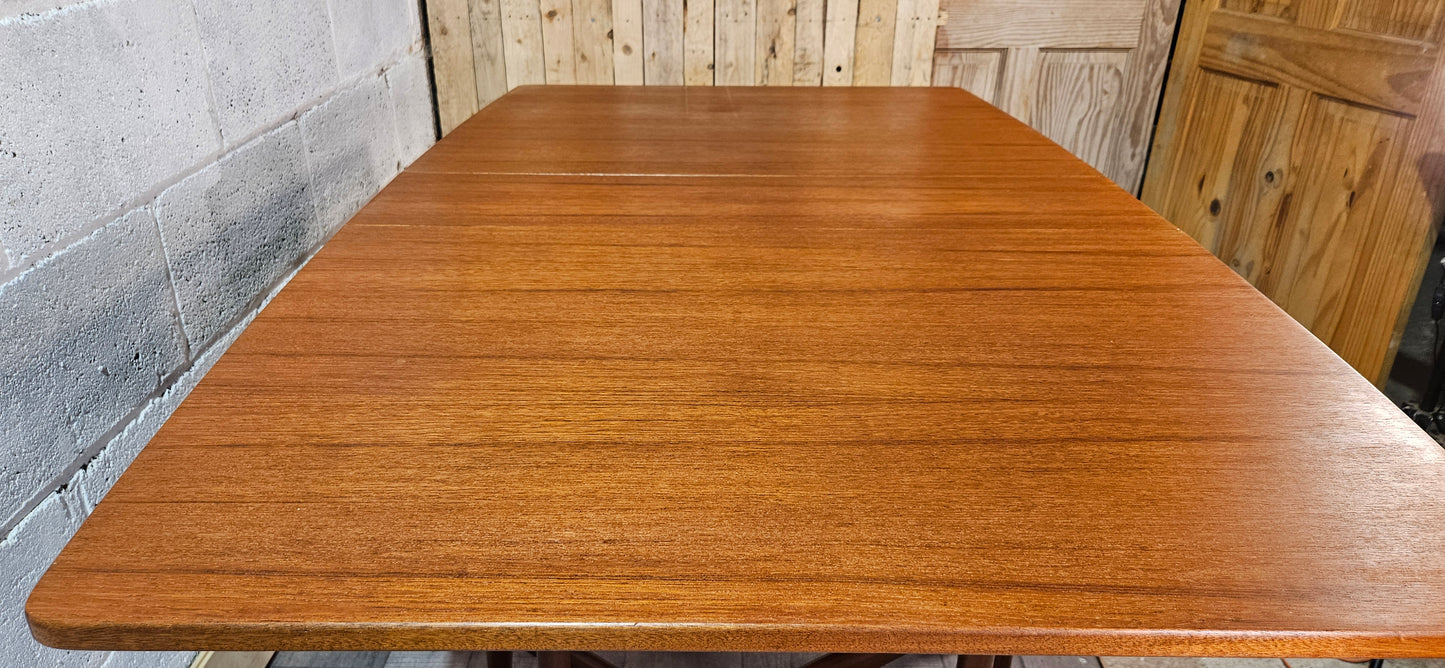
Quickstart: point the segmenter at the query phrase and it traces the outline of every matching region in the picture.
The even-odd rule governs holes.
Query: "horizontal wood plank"
[[[1228,73],[1245,78],[1294,86],[1359,104],[1410,115],[1418,113],[1435,58],[1435,46],[1344,31],[1332,31],[1296,26],[1273,18],[1252,16],[1221,11],[1213,14],[1204,36],[1198,66]]]
[[[1138,0],[942,0],[942,9],[948,14],[948,21],[939,27],[937,41],[939,49],[966,48],[970,49],[1038,47],[1061,48],[1133,48],[1138,44],[1145,3]]]

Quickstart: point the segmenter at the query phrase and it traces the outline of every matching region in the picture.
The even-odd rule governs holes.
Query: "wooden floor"
[[[1330,659],[1263,659],[1120,657],[1027,656],[1015,658],[1012,668],[1364,668],[1364,664]],[[268,668],[485,668],[485,653],[463,652],[278,652]],[[620,668],[798,668],[818,654],[704,653],[652,653],[648,652],[608,653],[601,654]],[[909,655],[891,664],[887,668],[954,668],[956,659],[946,655]],[[1445,668],[1445,659],[1419,659],[1415,660],[1386,660],[1386,668]],[[535,656],[519,652],[514,655],[513,668],[538,668]]]

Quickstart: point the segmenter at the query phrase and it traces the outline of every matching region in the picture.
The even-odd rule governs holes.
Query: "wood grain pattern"
[[[539,0],[538,4],[541,17],[541,28],[545,74],[546,84],[577,84],[577,74],[575,57],[573,9],[571,0]]]
[[[753,83],[757,85],[789,86],[793,84],[794,52],[797,0],[756,0],[757,19]]]
[[[614,84],[612,0],[572,0],[573,12],[574,50],[577,84]]]
[[[1185,235],[1056,145],[972,96],[951,89],[522,87],[480,112],[370,201],[258,317],[137,458],[36,586],[26,609],[34,634],[51,645],[91,649],[455,649],[806,651],[1151,655],[1438,656],[1445,648],[1445,452],[1317,340]]]
[[[1398,42],[1346,31],[1333,31],[1292,26],[1271,20],[1220,12],[1211,17],[1198,58],[1199,66],[1232,73],[1245,78],[1271,81],[1308,89],[1364,105],[1411,114],[1416,113],[1437,54],[1433,46]]]
[[[1439,32],[1445,7],[1445,3],[1438,0],[1353,0],[1345,3],[1339,27],[1366,33],[1386,35],[1429,42],[1438,42],[1440,38]]]
[[[1295,0],[1221,0],[1216,7],[1240,13],[1279,18],[1294,22],[1297,17],[1299,5],[1304,3]],[[1209,3],[1199,3],[1202,9],[1207,12],[1217,8]]]
[[[1117,173],[1113,160],[1118,142],[1114,134],[1118,128],[1115,120],[1122,112],[1128,52],[1099,50],[1081,52],[1055,51],[1043,53],[1039,58],[1035,97],[1030,112],[1030,124],[1078,157],[1095,166],[1116,182],[1128,176]]]
[[[938,28],[931,69],[944,86],[974,86],[982,96],[1066,146],[1128,191],[1137,192],[1152,139],[1154,120],[1180,8],[1180,0],[1109,0],[1100,2],[1068,0],[942,0],[941,9],[947,20]]]
[[[793,75],[793,85],[802,85],[815,86],[822,85],[823,81],[826,0],[796,0],[796,24],[794,48]]]
[[[1004,62],[1003,79],[998,96],[998,106],[1015,118],[1027,122],[1032,122],[1033,110],[1039,90],[1039,79],[1041,52],[1038,47],[1018,47],[1007,49]]]
[[[1092,164],[1106,173],[1126,190],[1136,193],[1140,190],[1146,158],[1153,138],[1155,117],[1159,106],[1162,89],[1183,0],[1149,0],[1145,5],[1138,45],[1128,53],[1124,88],[1114,118],[1113,144],[1110,148],[1108,162]]]
[[[1420,282],[1441,225],[1445,222],[1445,154],[1445,52],[1441,54],[1426,86],[1420,114],[1413,120],[1413,127],[1403,143],[1398,175],[1390,185],[1389,203],[1379,217],[1383,221],[1369,250],[1372,258],[1364,264],[1360,282],[1375,289],[1370,293],[1355,290],[1351,296],[1353,300],[1332,346],[1339,348],[1347,358],[1358,359],[1365,368],[1379,368],[1378,384],[1387,379],[1413,302],[1413,294]],[[1438,48],[1445,40],[1445,12],[1436,10],[1437,22],[1433,34]],[[1394,326],[1387,339],[1367,323],[1392,320],[1392,305]],[[1406,260],[1402,269],[1397,258],[1408,257],[1413,246],[1415,257]],[[1383,261],[1395,257],[1396,262]]]
[[[825,25],[822,86],[851,86],[853,81],[854,58],[859,10],[859,0],[826,0],[825,11]]]
[[[962,88],[990,103],[996,103],[1004,55],[998,50],[983,50],[975,51],[955,50],[953,51],[938,51],[936,55],[932,85]]]
[[[683,0],[684,24],[684,50],[683,73],[685,86],[712,86],[715,79],[714,36],[715,9],[713,0]]]
[[[503,11],[500,0],[469,0],[471,33],[471,39],[477,102],[479,108],[504,95],[509,89],[505,64],[503,28]]]
[[[1398,165],[1399,142],[1404,136],[1408,120],[1326,98],[1315,98],[1302,115],[1300,133],[1310,141],[1297,143],[1290,163],[1298,172],[1295,199],[1280,232],[1291,241],[1274,272],[1261,281],[1261,288],[1276,296],[1274,301],[1324,341],[1334,340],[1357,272],[1361,268],[1366,235],[1371,234],[1371,221],[1378,219],[1389,194],[1387,185],[1394,179],[1393,169]]]
[[[524,85],[538,85],[546,82],[546,68],[543,50],[542,20],[538,4],[529,0],[500,0],[503,12],[502,26],[504,39],[503,45],[509,90]]]
[[[939,0],[898,0],[898,6],[892,55],[891,86],[926,86],[931,84],[935,40],[938,24]]]
[[[1155,206],[1175,224],[1253,283],[1264,275],[1266,267],[1259,245],[1245,241],[1251,238],[1266,239],[1266,234],[1243,232],[1257,224],[1270,225],[1273,220],[1263,220],[1273,208],[1262,200],[1267,197],[1279,197],[1284,191],[1285,179],[1290,175],[1288,149],[1292,133],[1276,132],[1286,98],[1279,88],[1209,71],[1191,81],[1186,103],[1194,110],[1180,128],[1180,143],[1175,149],[1182,167],[1171,174],[1172,181],[1161,186]],[[1196,128],[1195,124],[1213,124],[1212,132]],[[1275,174],[1268,182],[1263,176],[1266,172]],[[1235,175],[1252,175],[1241,179]]]
[[[852,86],[889,86],[892,80],[893,46],[898,4],[898,0],[858,0],[859,14],[856,24]]]
[[[649,85],[684,85],[685,47],[685,0],[643,0],[644,81]],[[705,11],[710,18],[712,11],[710,4]],[[711,42],[711,32],[709,28],[707,38],[709,46]]]
[[[1166,198],[1172,196],[1170,186],[1178,160],[1178,141],[1182,136],[1181,127],[1190,122],[1192,104],[1186,104],[1186,95],[1195,94],[1197,84],[1192,83],[1201,74],[1187,64],[1198,58],[1214,7],[1205,2],[1184,3],[1174,47],[1174,54],[1162,93],[1151,152],[1139,198],[1162,211],[1159,204]],[[1225,9],[1230,2],[1244,2],[1249,0],[1220,0]],[[1166,212],[1164,216],[1173,222],[1173,218]]]
[[[644,35],[647,20],[644,7],[647,4],[660,4],[641,0],[612,0],[612,51],[613,83],[620,85],[643,85],[645,81],[645,70]]]
[[[1440,107],[1445,105],[1445,63],[1439,43],[1406,39],[1401,35],[1440,35],[1441,0],[1423,0],[1402,13],[1402,6],[1383,1],[1366,10],[1351,1],[1299,0],[1286,4],[1229,2],[1221,12],[1204,5],[1188,5],[1143,198],[1211,249],[1373,381],[1384,382],[1437,225],[1445,210],[1438,198],[1445,133]]]
[[[1100,48],[1134,48],[1138,43],[1146,3],[1139,0],[953,0],[944,4],[950,20],[939,29],[937,40],[939,49],[978,48],[1010,48],[1046,46],[1063,49]]]
[[[713,0],[716,8],[714,62],[715,66],[714,80],[717,85],[753,85],[756,80],[755,62],[756,26],[755,14],[757,0]]]
[[[407,168],[412,172],[535,173],[637,173],[711,176],[762,173],[779,173],[830,177],[856,175],[901,176],[948,174],[975,177],[992,174],[990,167],[970,157],[972,152],[1007,150],[1020,160],[1016,173],[1025,176],[1048,172],[1055,161],[1071,159],[1044,137],[998,136],[1014,124],[1004,113],[980,114],[963,95],[936,101],[928,89],[892,89],[829,88],[822,94],[812,88],[794,87],[771,91],[748,87],[714,91],[686,89],[658,90],[620,89],[612,93],[638,117],[651,121],[645,141],[639,141],[636,126],[600,124],[594,105],[600,91],[590,87],[563,87],[555,92],[534,88],[518,89],[482,111],[458,131],[466,140],[435,147]],[[970,114],[975,132],[943,136],[929,129],[932,125],[952,125],[956,114]],[[822,103],[841,105],[835,112],[824,106],[794,117],[764,108],[775,103],[794,110]],[[546,131],[559,142],[535,142],[535,119],[545,116],[556,123]],[[860,114],[872,119],[887,114],[890,123],[857,132]],[[745,137],[715,120],[723,115],[748,126],[753,134]],[[727,144],[727,150],[698,152],[677,149],[696,142],[706,146]],[[889,112],[891,104],[912,110],[907,114]],[[839,134],[847,134],[849,145],[838,146]],[[918,136],[933,136],[926,144],[915,141]]]
[[[1088,147],[1084,157],[1129,190],[1138,187],[1180,0],[1041,1],[957,0],[858,0],[616,0],[475,0],[471,18],[476,64],[474,95],[485,104],[500,94],[499,68],[505,69],[506,87],[539,83],[574,84],[869,86],[927,86],[940,71],[948,85],[992,88],[983,95],[1031,124],[1034,102],[1041,96],[1075,95],[1069,105],[1095,105],[1069,112],[1094,125],[1073,127],[1060,140],[1067,145]],[[1088,76],[1092,89],[1082,90],[1076,81],[1040,76],[1040,62],[1088,60],[1097,52],[1126,53],[1122,88],[1114,76]],[[1351,14],[1356,22],[1387,21],[1403,26],[1420,12],[1385,10],[1382,14]],[[956,53],[999,53],[999,71],[979,70],[981,58]],[[1050,134],[1063,127],[1051,116]],[[1097,146],[1100,137],[1113,144]]]
[[[479,108],[474,68],[470,18],[467,0],[441,0],[429,7],[427,19],[431,42],[432,66],[436,82],[436,100],[442,135],[444,135],[473,115]]]

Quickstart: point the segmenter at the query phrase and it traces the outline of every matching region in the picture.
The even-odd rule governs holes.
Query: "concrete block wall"
[[[42,647],[30,637],[23,615],[23,602],[41,573],[148,440],[285,280],[375,193],[436,140],[418,0],[0,0],[0,62],[15,64],[0,75],[7,94],[0,95],[0,666],[184,666],[191,653],[63,652]]]

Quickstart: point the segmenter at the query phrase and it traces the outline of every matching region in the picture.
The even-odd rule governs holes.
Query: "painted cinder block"
[[[225,333],[211,346],[197,356],[190,368],[159,396],[148,402],[138,415],[108,442],[92,460],[86,463],[83,476],[78,484],[87,507],[92,510],[104,497],[129,465],[254,318],[260,309],[249,313],[234,327]]]
[[[160,388],[165,378],[183,364],[184,349],[156,224],[149,210],[140,209],[122,217],[39,264],[0,287],[0,383],[5,399],[0,406],[0,526],[7,526],[34,494],[66,471],[87,448]]]
[[[204,346],[236,320],[270,286],[292,269],[304,254],[326,238],[316,218],[301,132],[296,123],[289,123],[250,142],[219,161],[165,191],[157,200],[156,210],[187,337],[193,349]]]
[[[41,646],[31,635],[23,611],[25,602],[40,576],[76,531],[87,514],[74,488],[67,488],[48,496],[0,542],[0,563],[6,566],[0,570],[0,665],[31,668],[98,668],[110,657],[108,652],[66,651]]]
[[[23,17],[31,17],[80,3],[85,0],[8,0],[0,3],[0,21]]]
[[[326,0],[194,0],[222,134],[228,144],[241,143],[251,134],[273,124],[334,87],[338,79],[333,41]]]
[[[382,65],[395,59],[407,51],[416,39],[418,23],[416,3],[396,0],[329,0],[333,25],[338,66],[342,78],[346,79],[363,73],[379,71]]]
[[[199,163],[219,149],[219,141],[206,96],[207,84],[198,32],[189,3],[182,0],[127,0],[76,5],[57,11],[0,21],[0,62],[14,64],[6,69],[4,93],[0,98],[0,231],[0,239],[14,266],[53,250],[52,245],[71,240],[144,197],[156,184]]]
[[[436,130],[432,114],[432,95],[425,57],[419,52],[406,56],[388,70],[385,76],[397,130],[399,158],[403,167],[411,164],[436,142]]]
[[[196,652],[112,652],[105,662],[101,666],[101,668],[185,668],[189,666],[196,656]]]
[[[320,222],[328,230],[336,230],[388,182],[400,168],[395,128],[383,78],[378,75],[366,77],[305,114],[300,119]]]

